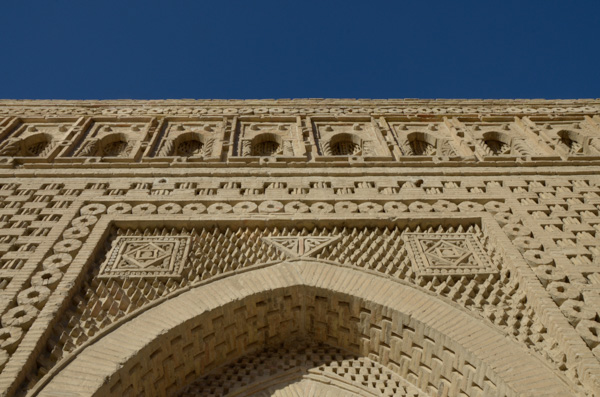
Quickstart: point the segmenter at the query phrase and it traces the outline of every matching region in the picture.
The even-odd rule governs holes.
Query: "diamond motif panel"
[[[116,239],[113,247],[100,271],[99,277],[105,278],[110,277],[179,277],[189,250],[190,238],[177,236],[121,236]]]
[[[454,275],[485,274],[497,273],[497,271],[478,240],[473,234],[467,233],[442,234],[437,233],[407,233],[403,235],[412,264],[416,273],[421,276]]]

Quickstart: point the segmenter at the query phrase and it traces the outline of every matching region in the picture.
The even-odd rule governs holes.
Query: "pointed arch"
[[[435,394],[442,389],[449,395],[518,395],[529,393],[540,395],[570,395],[569,388],[561,376],[497,330],[436,296],[372,273],[341,266],[310,261],[286,262],[225,278],[188,291],[140,314],[89,346],[43,385],[38,395],[47,396],[66,391],[84,395],[106,396],[135,394],[156,395],[173,394],[203,374],[249,353],[302,336],[364,356],[388,368],[425,392]]]

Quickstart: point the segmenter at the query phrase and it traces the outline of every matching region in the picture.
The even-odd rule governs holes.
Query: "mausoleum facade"
[[[312,100],[0,101],[0,391],[11,396],[600,396],[600,100]]]

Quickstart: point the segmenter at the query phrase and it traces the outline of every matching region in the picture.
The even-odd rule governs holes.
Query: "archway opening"
[[[215,281],[172,298],[126,322],[79,353],[42,385],[39,395],[48,395],[72,385],[72,379],[82,378],[77,386],[81,395],[174,395],[199,379],[233,362],[267,349],[302,339],[331,346],[375,362],[429,395],[518,395],[530,391],[559,390],[568,395],[568,388],[560,376],[500,333],[461,310],[419,290],[370,273],[313,261],[292,261],[261,268]],[[462,327],[447,327],[458,322]],[[544,390],[538,388],[543,379]],[[526,371],[530,376],[521,376]]]

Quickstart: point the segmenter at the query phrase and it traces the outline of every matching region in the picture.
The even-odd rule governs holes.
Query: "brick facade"
[[[306,100],[210,101],[0,101],[0,388],[4,395],[234,395],[545,396],[594,396],[600,391],[600,101]]]

